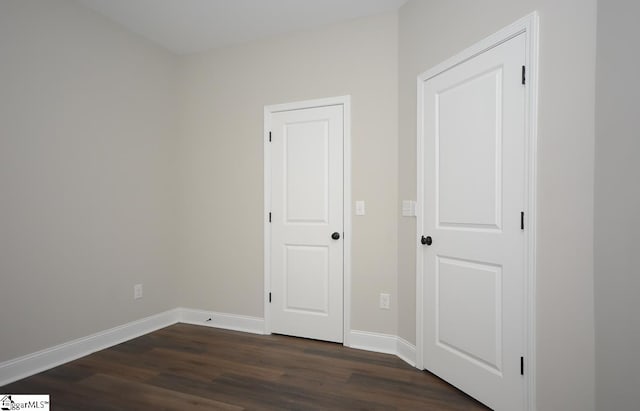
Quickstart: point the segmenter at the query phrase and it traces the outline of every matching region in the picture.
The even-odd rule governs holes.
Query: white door
[[[327,106],[278,112],[272,114],[271,121],[272,184],[271,201],[271,298],[270,311],[271,332],[336,342],[343,342],[343,160],[344,114],[342,105]]]
[[[524,234],[520,223],[524,206],[525,158],[525,87],[522,80],[525,61],[525,35],[522,34],[424,81],[421,86],[423,115],[422,138],[424,150],[423,225],[420,251],[423,265],[423,355],[424,367],[495,410],[516,411],[524,408],[524,379],[521,374],[524,334]]]

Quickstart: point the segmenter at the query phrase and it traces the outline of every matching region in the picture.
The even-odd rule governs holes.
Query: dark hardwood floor
[[[346,348],[338,344],[275,335],[263,336],[182,324],[177,324],[0,388],[0,392],[16,394],[50,394],[51,410],[339,410],[487,410],[484,406],[431,374],[418,371],[394,356]]]

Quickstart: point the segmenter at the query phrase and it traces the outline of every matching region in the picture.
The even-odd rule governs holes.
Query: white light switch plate
[[[355,202],[356,210],[356,215],[361,216],[365,215],[365,202],[361,200],[359,200]]]
[[[411,200],[403,200],[402,203],[402,216],[409,217],[415,217],[416,215],[416,202]]]

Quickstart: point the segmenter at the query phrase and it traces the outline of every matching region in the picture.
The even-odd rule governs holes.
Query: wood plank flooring
[[[483,405],[429,373],[418,371],[394,356],[346,348],[339,344],[274,335],[263,336],[183,324],[177,324],[0,388],[1,393],[22,394],[30,393],[51,394],[51,410],[93,410],[97,411],[132,410],[445,410],[488,410]]]

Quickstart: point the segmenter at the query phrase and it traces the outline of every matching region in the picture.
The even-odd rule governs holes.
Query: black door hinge
[[[520,374],[523,375],[524,375],[524,359],[522,356],[520,359]]]
[[[270,291],[269,293],[269,303],[271,303],[272,299],[272,295]]]
[[[272,133],[270,130],[269,135],[269,142],[273,141],[272,140]]]
[[[273,222],[272,221],[272,214],[273,213],[269,212],[269,218],[268,216],[269,220],[269,223]]]
[[[526,83],[526,68],[523,64],[522,69],[522,85],[525,85]]]
[[[520,218],[520,222],[521,230],[524,230],[524,212],[521,212]]]

